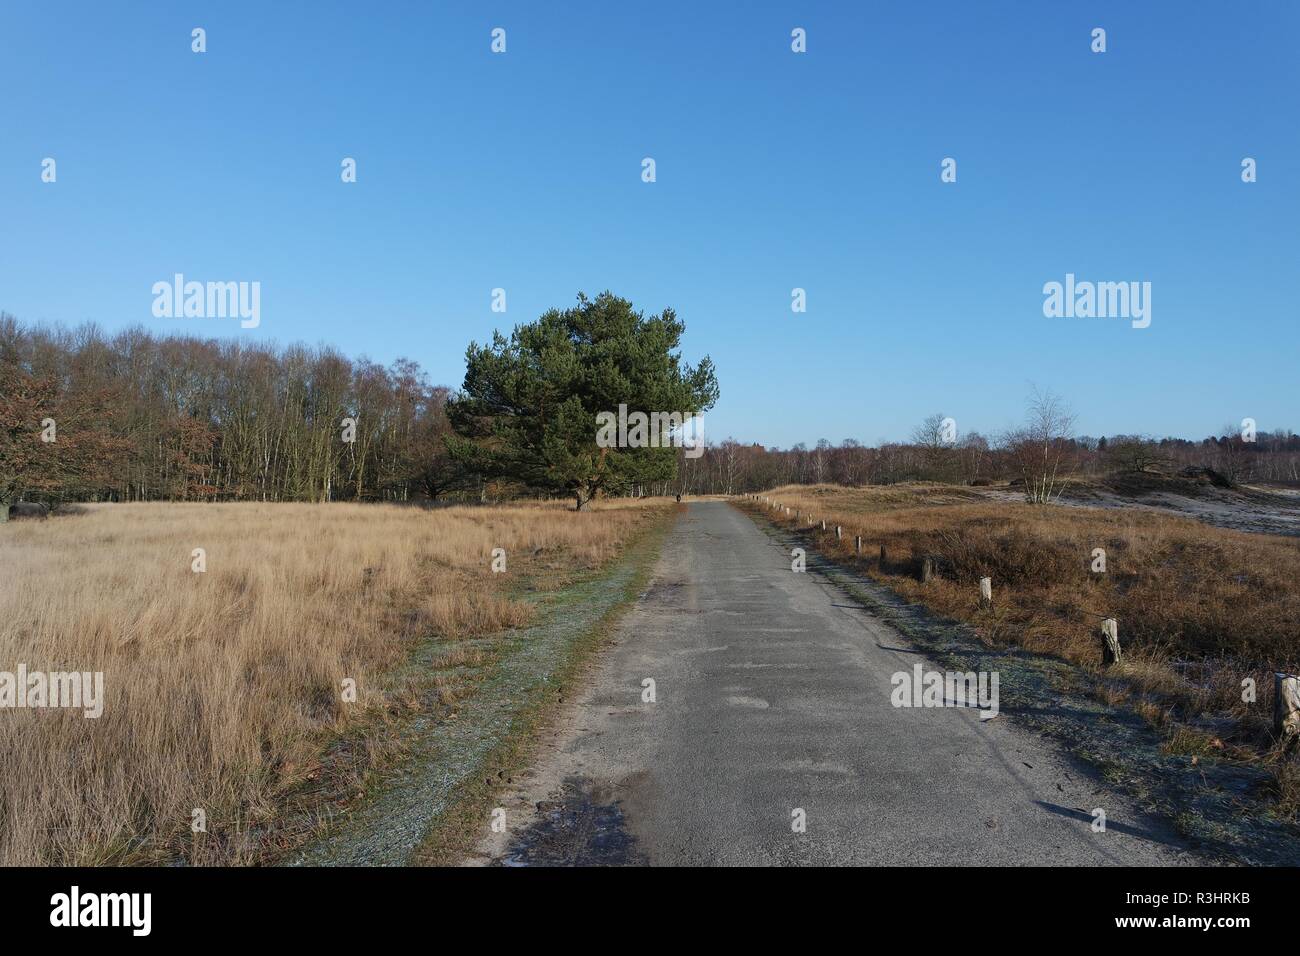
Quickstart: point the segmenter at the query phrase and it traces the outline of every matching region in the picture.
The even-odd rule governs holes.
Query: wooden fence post
[[[1107,667],[1120,663],[1122,659],[1122,653],[1118,635],[1118,624],[1116,619],[1108,618],[1103,620],[1101,630],[1103,641],[1103,662]]]
[[[1291,737],[1300,732],[1300,676],[1274,672],[1274,695],[1273,718],[1274,731],[1281,736]]]
[[[980,580],[980,606],[986,608],[991,606],[992,600],[991,577],[982,577]]]
[[[929,583],[932,579],[934,568],[934,562],[932,557],[928,555],[923,558],[921,572],[921,583]]]
[[[861,536],[855,536],[855,554],[861,555],[862,540]]]
[[[842,539],[842,527],[837,525],[835,529],[836,537],[838,541]]]

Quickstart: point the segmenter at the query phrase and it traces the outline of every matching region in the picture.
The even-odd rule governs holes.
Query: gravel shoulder
[[[439,834],[441,828],[461,826],[461,818],[507,780],[512,763],[530,754],[536,732],[553,716],[574,670],[599,642],[604,628],[612,623],[640,592],[663,533],[664,525],[644,531],[613,566],[584,576],[559,592],[543,596],[538,624],[476,641],[492,648],[497,662],[472,695],[459,705],[454,719],[426,713],[412,718],[404,733],[410,745],[400,765],[381,775],[362,804],[288,861],[288,865],[327,866],[398,866],[442,861],[432,844],[457,845],[457,834]],[[445,642],[432,641],[417,651],[411,667],[446,649]]]

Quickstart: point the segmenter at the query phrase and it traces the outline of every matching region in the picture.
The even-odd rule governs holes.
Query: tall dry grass
[[[606,563],[661,503],[605,502],[576,515],[560,503],[426,510],[385,505],[235,504],[91,505],[84,516],[0,525],[0,669],[103,671],[105,684],[103,716],[94,720],[66,710],[0,709],[0,864],[93,864],[185,858],[200,863],[247,861],[250,851],[238,841],[197,837],[191,832],[192,810],[204,809],[210,829],[229,834],[267,826],[287,792],[318,772],[327,745],[341,733],[396,705],[384,676],[409,658],[414,642],[436,632],[448,644],[444,656],[455,665],[457,639],[526,623],[533,607],[506,594],[509,583],[537,568],[576,570]],[[508,574],[490,573],[493,548],[507,549]],[[357,703],[343,702],[343,678],[356,680]],[[206,573],[191,571],[194,548],[206,550]]]
[[[1215,528],[1191,519],[1138,510],[1063,507],[987,502],[959,488],[922,485],[853,489],[830,486],[788,486],[766,494],[817,523],[819,547],[846,563],[855,563],[905,596],[973,626],[985,639],[1059,656],[1095,672],[1101,667],[1100,620],[1116,618],[1127,662],[1105,674],[1104,692],[1112,703],[1127,703],[1168,733],[1171,750],[1227,752],[1246,759],[1277,756],[1269,732],[1273,669],[1297,671],[1300,658],[1300,540]],[[992,577],[994,602],[990,610],[979,607],[978,580]],[[928,585],[916,580],[923,557],[935,556],[937,576]],[[1092,572],[1093,548],[1106,550],[1106,573]],[[1256,681],[1256,702],[1242,701],[1242,679]],[[764,509],[764,515],[792,526],[796,519]],[[856,535],[863,536],[863,556],[853,554]],[[887,565],[879,566],[879,546],[887,548]],[[835,541],[833,526],[844,528],[844,539]],[[819,532],[824,517],[830,531]]]

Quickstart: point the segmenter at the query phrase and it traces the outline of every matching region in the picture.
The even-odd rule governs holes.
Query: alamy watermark
[[[599,448],[637,448],[680,447],[685,449],[685,457],[693,459],[701,457],[705,449],[703,417],[695,412],[629,412],[627,404],[619,404],[617,412],[603,411],[596,414],[597,433],[595,442]]]
[[[0,671],[0,709],[55,708],[82,709],[84,717],[94,719],[102,716],[104,701],[103,691],[104,677],[103,672],[55,672],[29,671],[26,664],[19,664],[17,672]]]
[[[49,919],[50,926],[58,928],[93,927],[129,927],[134,937],[148,936],[151,931],[151,911],[152,897],[150,892],[125,892],[121,893],[99,892],[82,892],[78,885],[72,885],[69,892],[53,894],[50,899],[51,911]]]
[[[1066,273],[1065,282],[1048,281],[1043,287],[1044,300],[1043,313],[1045,317],[1090,318],[1129,318],[1133,328],[1144,329],[1151,324],[1151,285],[1150,281],[1110,282],[1076,281],[1074,273]]]
[[[979,707],[981,720],[993,719],[999,712],[999,672],[951,672],[925,671],[921,664],[916,664],[911,673],[899,671],[892,675],[891,705],[895,707]]]
[[[257,328],[260,323],[260,281],[206,282],[186,281],[183,274],[176,273],[171,283],[161,281],[154,283],[151,290],[154,297],[152,313],[156,318],[239,318],[241,328],[248,329]]]

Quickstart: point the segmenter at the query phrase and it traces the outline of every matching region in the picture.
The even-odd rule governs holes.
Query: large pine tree
[[[448,441],[454,456],[482,475],[515,481],[534,489],[573,496],[578,510],[600,492],[619,493],[634,484],[671,479],[676,473],[677,451],[657,435],[658,447],[603,447],[597,440],[599,414],[617,414],[621,404],[630,412],[700,414],[712,407],[719,394],[712,362],[707,356],[696,366],[682,363],[678,350],[684,327],[670,308],[650,317],[636,311],[629,301],[605,291],[593,300],[580,293],[576,308],[546,311],[536,322],[516,327],[508,339],[496,332],[490,345],[471,344],[467,351],[467,369],[462,393],[448,404],[448,414],[458,435]]]

